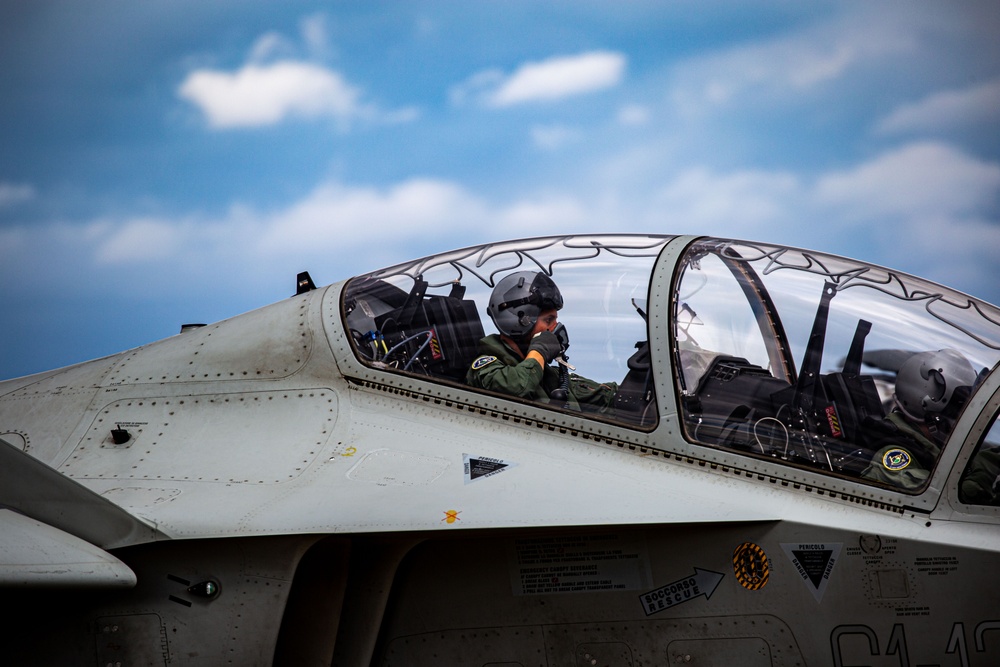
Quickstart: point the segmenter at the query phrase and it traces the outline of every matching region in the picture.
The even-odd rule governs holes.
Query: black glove
[[[562,348],[559,338],[551,332],[547,331],[543,331],[532,338],[528,350],[529,352],[534,351],[538,352],[543,358],[546,365],[552,362],[555,357],[560,355]]]
[[[558,323],[552,333],[559,339],[562,353],[564,355],[569,346],[569,338],[567,330],[563,323]]]

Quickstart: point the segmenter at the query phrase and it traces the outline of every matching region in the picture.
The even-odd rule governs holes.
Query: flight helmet
[[[914,419],[923,421],[943,412],[947,407],[956,389],[960,387],[973,387],[977,378],[977,374],[968,360],[960,353],[953,349],[941,349],[943,350],[915,353],[901,365],[896,378],[895,395],[897,404],[904,413]]]
[[[492,293],[487,311],[499,332],[516,340],[531,332],[541,312],[552,309],[558,310],[562,308],[563,302],[559,289],[549,276],[541,272],[521,271],[510,274],[499,281]]]

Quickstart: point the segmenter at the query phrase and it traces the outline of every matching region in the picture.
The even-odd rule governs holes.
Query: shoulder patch
[[[908,467],[912,461],[912,457],[907,450],[897,447],[893,447],[885,452],[882,458],[882,464],[887,470],[896,471],[904,469]]]
[[[499,360],[496,356],[489,355],[481,356],[474,360],[471,366],[472,370],[479,370],[492,363],[493,363]]]

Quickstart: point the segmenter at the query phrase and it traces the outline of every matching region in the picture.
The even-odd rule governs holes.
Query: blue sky
[[[674,2],[211,2],[181,0],[0,2],[0,379],[95,358],[175,334],[183,322],[214,322],[291,295],[297,271],[309,270],[319,285],[415,257],[486,241],[569,232],[639,232],[708,234],[796,245],[846,255],[912,272],[1000,304],[1000,6],[994,0],[923,2],[678,1]]]

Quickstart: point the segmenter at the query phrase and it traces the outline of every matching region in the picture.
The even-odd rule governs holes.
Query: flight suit
[[[1000,452],[995,449],[981,449],[961,478],[959,497],[962,502],[973,504],[1000,506]]]
[[[917,490],[923,487],[940,453],[940,447],[898,412],[891,412],[879,426],[883,433],[876,441],[877,450],[868,468],[862,473],[862,477],[885,483],[889,483],[907,490]]]
[[[472,362],[465,381],[471,386],[499,392],[544,403],[558,404],[550,398],[550,392],[560,388],[560,371],[554,366],[541,367],[534,359],[524,359],[506,345],[498,334],[493,334],[482,339],[479,345],[479,356]],[[617,383],[598,383],[575,374],[569,374],[568,408],[605,414],[613,414],[614,398],[618,388]]]

